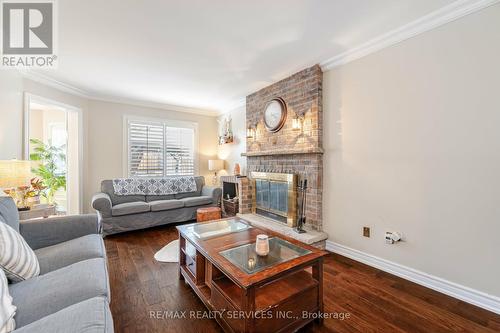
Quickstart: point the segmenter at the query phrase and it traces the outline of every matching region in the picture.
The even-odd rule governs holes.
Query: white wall
[[[9,70],[0,70],[0,160],[11,159],[15,158],[22,159],[22,146],[23,130],[22,123],[23,119],[22,112],[23,99],[22,88],[22,78],[17,71]]]
[[[208,160],[217,156],[217,125],[216,118],[174,111],[91,100],[84,97],[76,96],[22,77],[18,72],[1,70],[0,75],[0,159],[23,158],[23,96],[25,92],[72,106],[82,110],[83,134],[83,212],[91,212],[90,202],[92,194],[100,190],[100,181],[104,179],[123,176],[123,116],[127,115],[189,121],[198,123],[199,138],[199,173],[206,177],[212,176],[208,170]]]
[[[217,151],[217,125],[216,118],[181,112],[158,109],[92,100],[89,104],[88,119],[88,144],[89,150],[88,154],[89,170],[87,183],[88,189],[85,199],[90,200],[92,194],[99,191],[101,180],[125,176],[123,163],[124,139],[123,119],[125,115],[195,122],[198,123],[199,154],[199,174],[204,176],[209,184],[211,175],[208,169],[208,160],[215,158]]]
[[[326,153],[324,157],[324,226],[332,241],[500,297],[500,203],[500,62],[500,5],[496,5],[324,74],[324,142]],[[387,230],[402,231],[406,242],[391,246],[384,243],[383,234]],[[372,238],[362,238],[362,226],[371,226]]]
[[[67,210],[68,214],[77,214],[80,209],[80,204],[82,204],[82,211],[84,210],[83,203],[84,197],[81,197],[80,191],[84,188],[84,184],[80,184],[80,176],[81,172],[86,171],[79,162],[82,160],[86,166],[87,161],[80,159],[79,152],[80,146],[80,140],[84,139],[80,135],[81,128],[79,122],[79,116],[78,112],[69,111],[71,112],[67,112],[67,129],[68,135],[67,158],[68,179],[67,180],[68,204]]]
[[[246,176],[246,158],[240,155],[246,151],[246,106],[241,106],[222,115],[218,119],[221,126],[223,119],[229,116],[232,120],[232,129],[234,137],[234,142],[230,144],[226,144],[218,146],[218,158],[224,160],[226,169],[219,174],[224,175],[228,174],[233,175],[234,174],[233,170],[236,163],[240,163],[241,173]]]

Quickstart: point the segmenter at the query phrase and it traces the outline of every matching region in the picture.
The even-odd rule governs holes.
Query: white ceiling
[[[246,95],[315,63],[319,63],[450,4],[453,0],[215,0],[100,0],[59,0],[59,65],[57,70],[42,73],[51,78],[82,90],[89,95],[104,98],[123,98],[154,103],[170,104],[223,111],[239,104]]]

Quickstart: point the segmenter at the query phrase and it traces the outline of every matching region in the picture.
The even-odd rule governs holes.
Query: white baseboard
[[[495,296],[484,293],[473,289],[417,270],[409,267],[398,264],[364,252],[350,248],[346,246],[327,240],[326,245],[327,250],[341,255],[379,269],[405,279],[466,302],[496,313],[500,315],[500,298]]]

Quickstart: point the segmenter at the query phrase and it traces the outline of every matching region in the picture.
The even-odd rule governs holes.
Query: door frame
[[[83,110],[80,108],[48,98],[26,92],[24,92],[23,133],[23,157],[25,160],[29,160],[29,118],[30,106],[31,102],[36,101],[45,104],[53,105],[57,107],[63,108],[68,112],[76,112],[78,116],[78,158],[79,176],[78,174],[79,188],[78,213],[82,214],[84,186],[83,181],[83,163],[84,159],[83,156],[84,152],[83,145]],[[66,187],[67,194],[71,190],[69,185]]]

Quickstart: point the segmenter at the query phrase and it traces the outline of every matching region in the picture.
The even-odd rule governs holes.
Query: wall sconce
[[[294,130],[298,130],[302,131],[303,127],[304,117],[303,115],[300,116],[296,114],[292,120],[292,129]]]
[[[247,139],[255,139],[256,137],[256,128],[251,126],[250,125],[247,129],[246,135]]]

